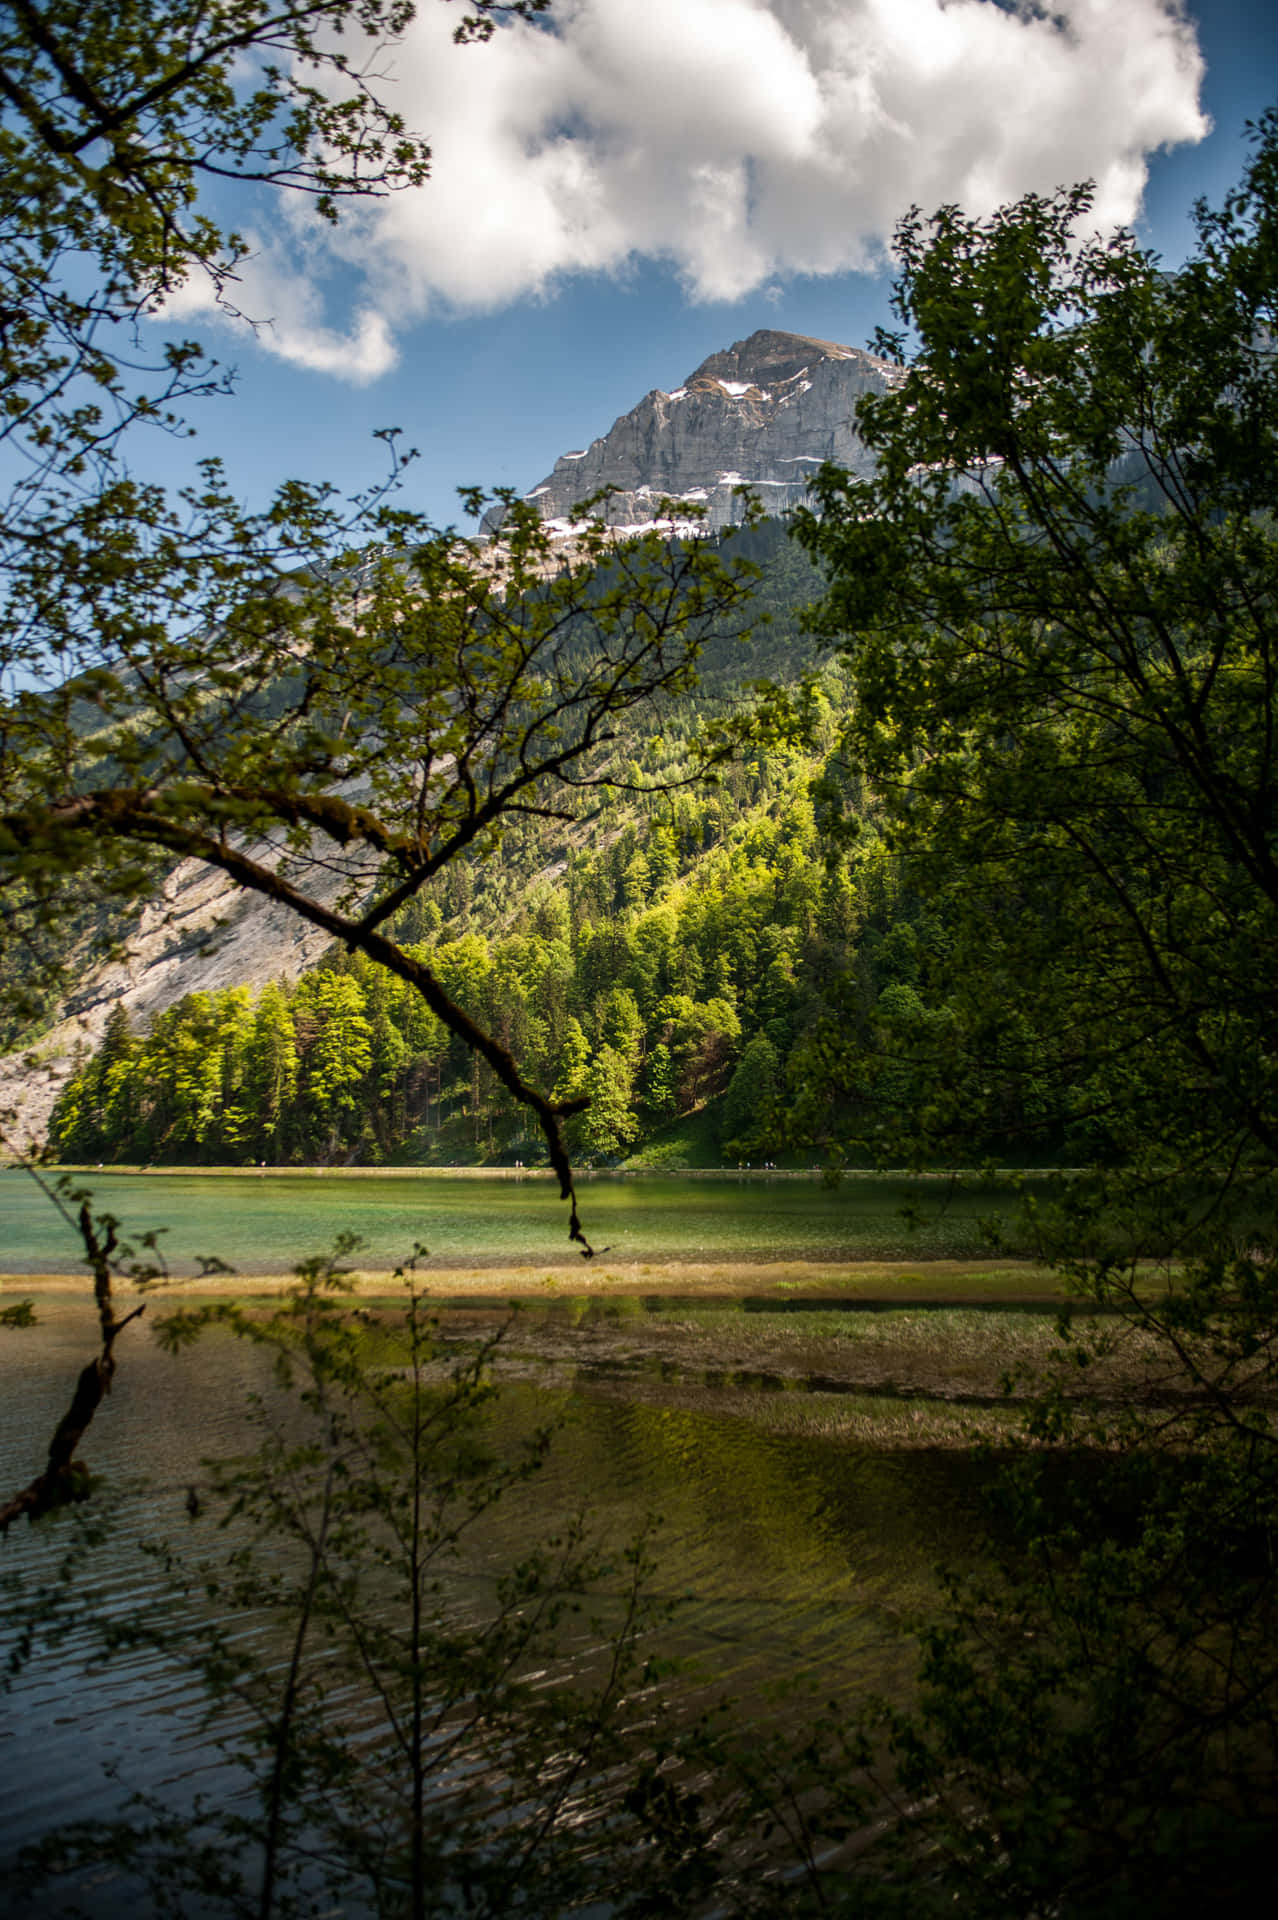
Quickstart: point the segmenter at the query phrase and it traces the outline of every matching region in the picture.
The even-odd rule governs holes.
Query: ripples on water
[[[589,1503],[597,1535],[619,1547],[653,1514],[660,1515],[653,1589],[674,1606],[662,1651],[688,1662],[677,1690],[681,1709],[733,1694],[757,1717],[803,1715],[804,1682],[849,1698],[899,1683],[908,1666],[900,1621],[926,1598],[930,1562],[961,1540],[974,1505],[970,1465],[956,1455],[876,1455],[821,1441],[760,1433],[741,1420],[579,1394],[547,1396],[521,1386],[504,1392],[497,1415],[511,1444],[552,1409],[566,1420],[546,1466],[470,1538],[454,1579],[454,1605],[480,1613],[501,1572]],[[78,1628],[36,1653],[0,1705],[0,1862],[10,1862],[17,1846],[71,1818],[116,1818],[128,1791],[163,1787],[179,1799],[219,1782],[217,1758],[200,1729],[201,1694],[189,1674],[150,1649],[122,1652],[100,1666],[95,1635]],[[142,1543],[167,1536],[182,1545],[206,1530],[188,1523],[183,1502],[203,1458],[243,1445],[243,1398],[262,1381],[262,1355],[222,1337],[176,1359],[156,1349],[141,1324],[122,1336],[116,1389],[100,1411],[82,1451],[106,1486],[86,1511],[109,1526],[76,1578],[102,1618],[161,1604],[165,1583]],[[92,1317],[81,1303],[55,1302],[33,1331],[0,1334],[0,1468],[6,1492],[30,1479],[92,1343]],[[19,1574],[27,1593],[55,1577],[75,1522],[15,1527],[0,1547],[0,1574]],[[105,1881],[87,1895],[87,1911],[104,1917],[137,1910],[129,1889]]]
[[[115,1389],[99,1410],[81,1451],[101,1481],[101,1495],[80,1512],[32,1526],[20,1521],[0,1543],[0,1578],[19,1579],[23,1595],[47,1596],[39,1611],[33,1655],[0,1703],[0,1861],[7,1867],[17,1846],[71,1819],[112,1818],[131,1788],[193,1777],[213,1763],[200,1749],[197,1724],[201,1702],[190,1678],[153,1650],[118,1651],[104,1666],[97,1632],[62,1615],[66,1603],[89,1599],[100,1622],[124,1619],[159,1602],[165,1587],[159,1568],[142,1550],[143,1543],[175,1534],[186,1519],[183,1503],[202,1454],[231,1451],[248,1387],[261,1372],[260,1357],[228,1342],[216,1368],[200,1353],[192,1366],[170,1360],[147,1338],[142,1324],[121,1335]],[[37,1329],[0,1336],[0,1472],[7,1495],[39,1470],[51,1431],[68,1404],[75,1377],[94,1351],[94,1319],[87,1303],[43,1302]],[[102,1542],[86,1550],[67,1589],[58,1576],[86,1521],[107,1528]],[[124,1912],[98,1887],[90,1900],[89,1912]]]

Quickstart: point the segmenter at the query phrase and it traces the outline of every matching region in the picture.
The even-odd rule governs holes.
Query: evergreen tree
[[[356,979],[348,975],[320,972],[306,980],[298,997],[314,1025],[312,1035],[301,1059],[300,1084],[312,1131],[320,1153],[332,1152],[357,1140],[362,1130],[358,1095],[372,1064],[372,1023],[368,1020],[366,995]]]
[[[726,1152],[743,1158],[776,1150],[781,1082],[779,1063],[775,1049],[765,1034],[757,1033],[746,1046],[728,1085],[721,1116],[721,1134]]]
[[[554,1087],[553,1097],[559,1100],[577,1099],[585,1090],[590,1057],[589,1043],[578,1021],[570,1016],[566,1025]]]
[[[621,1154],[638,1135],[639,1125],[633,1109],[633,1070],[630,1062],[617,1048],[604,1044],[597,1050],[586,1071],[584,1084],[589,1103],[578,1123],[579,1138],[586,1152],[596,1158],[611,1158]]]
[[[254,1122],[253,1145],[256,1157],[279,1158],[284,1153],[298,1091],[298,1058],[294,1023],[286,990],[281,982],[272,982],[261,992],[246,1046],[245,1087]]]
[[[676,1083],[673,1063],[669,1047],[660,1040],[648,1054],[643,1077],[643,1101],[654,1125],[659,1127],[674,1117],[676,1110]]]

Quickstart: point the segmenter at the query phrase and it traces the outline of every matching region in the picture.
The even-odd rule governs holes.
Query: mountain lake
[[[362,1236],[353,1263],[368,1314],[391,1316],[402,1298],[393,1269],[425,1244],[419,1279],[458,1353],[504,1328],[492,1427],[505,1448],[548,1418],[559,1426],[544,1467],[469,1536],[448,1578],[461,1613],[483,1610],[503,1569],[586,1508],[591,1533],[610,1551],[651,1525],[652,1593],[669,1607],[661,1653],[682,1663],[675,1689],[680,1712],[729,1696],[755,1719],[801,1720],[810,1699],[856,1702],[908,1688],[913,1656],[908,1630],[936,1596],[936,1563],[962,1561],[980,1534],[981,1489],[991,1469],[975,1448],[1011,1417],[998,1378],[1007,1365],[1041,1356],[1051,1338],[1052,1286],[1028,1264],[983,1253],[982,1227],[1000,1196],[938,1182],[855,1176],[832,1190],[815,1177],[583,1178],[579,1201],[597,1259],[572,1257],[556,1187],[540,1177],[98,1171],[81,1177],[126,1233],[158,1229],[176,1282],[118,1340],[116,1381],[80,1448],[99,1482],[84,1512],[107,1523],[77,1577],[95,1615],[41,1644],[0,1702],[0,1889],[21,1845],[70,1817],[110,1819],[129,1792],[219,1792],[219,1762],[203,1738],[199,1688],[174,1659],[140,1646],[101,1660],[97,1628],[161,1600],[166,1574],[147,1544],[226,1553],[185,1511],[203,1461],[243,1445],[245,1398],[267,1382],[263,1354],[219,1329],[177,1357],[161,1351],[149,1327],[167,1301],[277,1289],[295,1261],[327,1251],[340,1231]],[[0,1330],[0,1469],[6,1498],[35,1475],[78,1370],[95,1352],[92,1301],[74,1231],[26,1173],[0,1172],[0,1305],[30,1297],[38,1324]],[[24,1595],[53,1586],[78,1520],[60,1516],[0,1540],[0,1664]],[[136,1888],[110,1876],[93,1890],[94,1915],[136,1912]],[[243,1276],[190,1280],[211,1254]],[[64,1885],[29,1911],[59,1912]]]

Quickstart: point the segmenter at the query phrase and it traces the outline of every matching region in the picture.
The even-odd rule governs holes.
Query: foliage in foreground
[[[65,1583],[52,1620],[30,1621],[16,1653],[20,1662],[73,1622],[98,1643],[97,1661],[144,1652],[177,1662],[203,1689],[202,1760],[214,1783],[191,1804],[180,1775],[168,1793],[136,1794],[111,1822],[62,1823],[14,1864],[10,1892],[44,1889],[73,1902],[89,1887],[142,1901],[152,1913],[290,1916],[327,1902],[343,1912],[390,1916],[609,1913],[634,1919],[715,1911],[748,1917],[828,1911],[850,1887],[830,1851],[866,1818],[862,1743],[824,1718],[808,1734],[748,1734],[680,1708],[676,1672],[654,1658],[670,1609],[648,1595],[657,1538],[602,1556],[581,1517],[512,1564],[502,1524],[512,1504],[534,1501],[551,1433],[538,1426],[515,1441],[494,1420],[496,1339],[460,1356],[442,1343],[408,1272],[402,1311],[355,1307],[347,1293],[339,1253],[299,1269],[300,1284],[274,1312],[225,1304],[169,1314],[162,1335],[175,1352],[200,1336],[251,1341],[271,1367],[253,1402],[254,1452],[206,1464],[184,1546],[150,1544],[169,1577],[168,1605],[97,1614],[89,1588]]]
[[[951,208],[902,227],[897,312],[919,346],[897,392],[865,402],[860,421],[880,465],[867,482],[826,470],[799,536],[831,573],[816,625],[841,643],[855,682],[848,748],[882,793],[888,840],[948,932],[932,966],[946,1018],[901,1020],[900,1047],[924,1089],[894,1134],[917,1154],[941,1153],[1016,1086],[1027,1125],[1069,1127],[1088,1162],[1034,1218],[1041,1248],[1108,1317],[1090,1323],[1096,1340],[1141,1336],[1152,1356],[1145,1388],[1090,1416],[1047,1393],[1012,1500],[1004,1577],[955,1588],[952,1623],[927,1636],[922,1714],[896,1723],[920,1885],[988,1915],[1250,1912],[1275,1885],[1269,1838],[1278,1804],[1278,1664],[1273,1656],[1278,1555],[1278,1122],[1278,873],[1273,860],[1278,644],[1278,113],[1268,114],[1241,186],[1217,213],[1200,206],[1198,255],[1171,276],[1127,239],[1076,244],[1088,191],[1029,198],[980,223]],[[1091,1344],[1075,1330],[1064,1358],[1085,1371]]]
[[[928,1097],[900,1120],[909,1141],[938,1151],[1014,1082],[1031,1083],[1041,1126],[1068,1119],[1091,1161],[1120,1169],[1094,1200],[1097,1219],[1130,1201],[1182,1239],[1197,1226],[1208,1243],[1226,1195],[1268,1177],[1278,1156],[1273,1045],[1278,886],[1271,841],[1278,804],[1273,751],[1278,481],[1278,114],[1267,118],[1243,186],[1219,215],[1200,210],[1200,254],[1171,276],[1129,241],[1073,245],[1089,201],[1082,189],[1009,207],[982,226],[952,209],[902,228],[899,312],[921,344],[897,392],[865,401],[860,424],[878,459],[877,477],[859,482],[827,469],[798,534],[831,575],[813,622],[842,648],[853,674],[847,749],[881,793],[892,848],[943,920],[948,938],[931,971],[948,990],[944,1025],[899,1040],[932,1066]],[[1176,1211],[1195,1184],[1203,1195],[1197,1218]]]
[[[536,1475],[551,1435],[538,1428],[507,1458],[495,1452],[484,1418],[491,1409],[491,1342],[459,1362],[444,1352],[409,1274],[404,1311],[375,1324],[350,1305],[337,1259],[311,1263],[289,1301],[263,1316],[232,1305],[170,1314],[162,1335],[176,1350],[217,1323],[266,1350],[274,1375],[253,1403],[257,1451],[209,1465],[207,1483],[191,1494],[192,1534],[183,1551],[167,1550],[173,1598],[163,1616],[116,1620],[108,1629],[108,1653],[139,1644],[159,1649],[200,1676],[207,1698],[205,1736],[224,1756],[223,1787],[190,1812],[141,1798],[118,1830],[60,1828],[19,1870],[67,1875],[104,1862],[141,1880],[157,1913],[212,1899],[226,1913],[283,1914],[308,1910],[319,1896],[377,1914],[549,1912],[615,1891],[622,1854],[634,1850],[627,1877],[641,1868],[643,1831],[625,1803],[647,1721],[649,1604],[641,1597],[647,1552],[640,1541],[608,1565],[591,1549],[581,1522],[511,1566],[497,1553],[491,1602],[479,1601],[460,1569],[460,1548]]]

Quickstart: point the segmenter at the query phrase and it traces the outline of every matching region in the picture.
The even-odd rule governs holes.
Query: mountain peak
[[[859,358],[856,350],[833,342],[773,329],[761,329],[729,348],[710,355],[684,383],[690,387],[697,380],[726,380],[765,388],[771,384],[783,384],[807,372],[813,364],[826,359],[842,360]]]
[[[555,531],[569,531],[577,504],[607,489],[601,515],[612,525],[637,529],[654,524],[663,500],[689,502],[712,530],[742,518],[741,487],[754,489],[768,514],[782,514],[806,499],[809,477],[827,460],[866,474],[873,464],[854,423],[857,404],[864,393],[885,391],[901,378],[900,369],[863,351],[823,339],[762,328],[744,340],[710,355],[678,389],[652,391],[587,448],[561,455],[552,472],[525,496]]]

